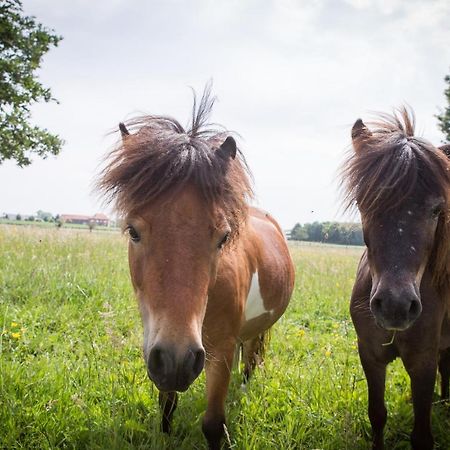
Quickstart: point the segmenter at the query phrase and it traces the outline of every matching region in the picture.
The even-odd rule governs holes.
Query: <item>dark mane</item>
[[[253,196],[250,173],[243,156],[238,149],[235,160],[224,158],[215,152],[230,134],[225,128],[216,129],[209,126],[208,119],[215,100],[211,95],[210,83],[206,87],[198,105],[194,94],[193,112],[190,126],[186,131],[178,121],[170,117],[153,115],[138,117],[127,122],[127,127],[132,133],[124,136],[107,158],[107,164],[101,173],[97,187],[104,195],[108,203],[113,202],[120,213],[126,215],[140,211],[163,196],[175,193],[188,183],[196,185],[209,206],[216,205],[222,208],[230,224],[233,234],[238,234],[241,223],[247,215],[247,200]]]
[[[450,185],[449,163],[443,152],[439,150],[426,140],[414,136],[414,130],[415,122],[413,113],[403,108],[392,115],[380,115],[378,121],[371,123],[370,136],[361,137],[361,151],[352,150],[343,165],[341,172],[345,190],[345,205],[347,209],[353,207],[357,204],[359,209],[369,216],[373,216],[400,206],[419,186],[425,192],[430,192],[447,198],[447,191]]]
[[[449,211],[450,167],[449,160],[443,152],[424,139],[414,136],[415,121],[413,112],[404,107],[390,115],[384,114],[379,116],[379,120],[371,123],[371,131],[353,138],[355,148],[351,152],[341,168],[341,172],[345,194],[345,205],[348,210],[357,205],[359,210],[364,214],[367,221],[371,221],[374,217],[398,207],[415,192],[432,193],[443,197],[447,206],[440,219],[436,236],[437,246],[433,255],[437,278],[442,282],[449,277],[447,273],[449,237]]]

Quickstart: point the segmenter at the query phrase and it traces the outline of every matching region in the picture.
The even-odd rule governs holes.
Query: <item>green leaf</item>
[[[0,164],[7,160],[15,160],[19,166],[29,165],[33,154],[43,157],[59,154],[63,143],[62,139],[46,130],[32,125],[30,121],[30,109],[33,104],[42,101],[46,102],[55,101],[52,97],[50,89],[43,86],[38,80],[36,72],[40,67],[43,57],[52,46],[57,46],[62,37],[55,34],[53,30],[46,28],[33,17],[24,16],[21,0],[3,0],[0,5]]]

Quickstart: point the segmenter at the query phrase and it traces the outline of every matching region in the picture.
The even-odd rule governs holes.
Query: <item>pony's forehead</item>
[[[446,197],[441,193],[436,193],[417,189],[412,191],[412,194],[402,200],[402,202],[394,205],[387,205],[387,207],[383,207],[383,203],[381,199],[379,204],[366,211],[362,208],[358,206],[361,216],[362,222],[373,221],[380,222],[392,220],[397,221],[414,221],[414,219],[419,219],[423,216],[428,216],[430,212],[433,208],[440,207],[446,203]]]

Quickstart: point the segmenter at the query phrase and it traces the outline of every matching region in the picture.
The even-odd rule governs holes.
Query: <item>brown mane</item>
[[[367,221],[371,221],[374,217],[400,206],[415,191],[440,195],[444,198],[447,206],[440,218],[436,234],[436,244],[431,258],[435,279],[440,286],[448,283],[449,273],[449,260],[448,249],[450,245],[449,223],[450,215],[449,193],[450,185],[450,163],[444,153],[422,138],[414,136],[415,121],[414,113],[404,107],[390,115],[379,115],[379,120],[372,123],[370,132],[354,137],[355,150],[352,150],[342,167],[341,172],[345,194],[345,208],[351,209],[357,205],[360,211],[364,214]]]
[[[218,206],[223,210],[232,230],[232,236],[237,235],[248,211],[247,200],[252,197],[251,176],[242,153],[238,150],[235,159],[226,159],[214,154],[230,133],[222,127],[214,129],[209,126],[208,119],[215,100],[211,95],[211,85],[207,85],[198,106],[194,95],[193,113],[190,126],[186,131],[176,119],[164,116],[148,116],[138,117],[127,122],[127,126],[132,132],[121,140],[107,158],[107,164],[96,187],[104,194],[107,203],[114,202],[117,210],[124,215],[141,211],[147,206],[164,196],[175,194],[188,183],[196,185],[208,206]]]

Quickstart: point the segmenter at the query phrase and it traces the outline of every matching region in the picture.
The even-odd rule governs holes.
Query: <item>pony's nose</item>
[[[185,391],[201,372],[204,366],[205,358],[205,350],[201,347],[190,347],[186,352],[179,356],[176,352],[174,348],[169,348],[159,345],[154,345],[150,352],[147,363],[148,374],[151,380],[154,381],[158,388],[163,391]]]
[[[383,328],[391,330],[404,330],[411,326],[420,315],[422,311],[421,301],[415,292],[407,290],[394,296],[389,290],[382,290],[375,293],[370,303],[370,308],[377,321]]]

